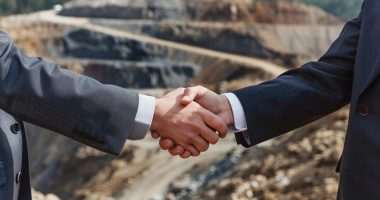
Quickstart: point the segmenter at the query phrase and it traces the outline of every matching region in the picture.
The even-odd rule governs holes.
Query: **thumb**
[[[194,86],[196,87],[189,87],[184,90],[184,93],[182,98],[180,102],[182,104],[180,105],[186,106],[192,102],[195,101],[201,97],[208,90],[204,90],[203,87],[199,86]]]
[[[180,100],[181,105],[186,106],[192,102],[196,97],[197,92],[196,92],[194,88],[186,88],[184,91],[183,98],[182,96],[181,102]]]

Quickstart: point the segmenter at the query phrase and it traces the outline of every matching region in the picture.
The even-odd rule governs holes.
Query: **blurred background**
[[[94,78],[104,83],[116,85],[158,97],[177,87],[201,84],[217,92],[226,92],[270,79],[291,68],[299,67],[306,62],[318,59],[339,34],[345,21],[357,15],[363,0],[147,0],[0,0],[0,27],[14,38],[18,47],[31,56],[40,56],[58,63],[65,68]],[[91,200],[165,200],[209,200],[262,199],[275,200],[324,200],[335,199],[338,183],[338,175],[334,172],[342,149],[347,121],[348,108],[344,108],[322,120],[250,149],[237,146],[232,134],[198,158],[182,160],[158,149],[158,143],[148,135],[144,141],[127,142],[121,157],[112,157],[33,125],[27,125],[31,160],[32,181],[34,189],[34,199]]]

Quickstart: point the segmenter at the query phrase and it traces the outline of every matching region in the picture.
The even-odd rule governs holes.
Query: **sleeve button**
[[[21,130],[21,125],[18,123],[14,123],[16,124],[11,125],[11,130],[14,134],[18,134]]]
[[[369,115],[370,109],[367,105],[361,105],[360,107],[359,105],[358,111],[359,115],[365,117]]]

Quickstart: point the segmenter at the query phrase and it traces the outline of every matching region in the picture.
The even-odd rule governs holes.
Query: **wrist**
[[[221,116],[224,120],[228,126],[233,126],[235,122],[234,121],[233,111],[230,103],[228,99],[225,95],[220,95],[222,102],[220,105],[221,105]]]
[[[159,124],[160,119],[162,119],[161,105],[160,102],[161,104],[161,99],[157,99],[155,105],[155,110],[153,116],[153,118],[151,126],[151,130],[156,131],[158,127],[157,124]]]

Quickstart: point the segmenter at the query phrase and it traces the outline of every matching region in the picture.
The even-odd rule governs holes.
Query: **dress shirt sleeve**
[[[234,122],[234,126],[232,131],[236,132],[240,132],[248,130],[247,129],[247,125],[245,113],[243,109],[243,107],[240,101],[235,94],[231,93],[225,93],[224,96],[226,96],[231,106],[233,112]]]
[[[149,130],[152,122],[155,109],[155,98],[150,96],[139,94],[139,101],[137,113],[135,119],[135,123],[136,123],[133,131],[130,135],[128,139],[133,140],[139,140],[144,138]]]

